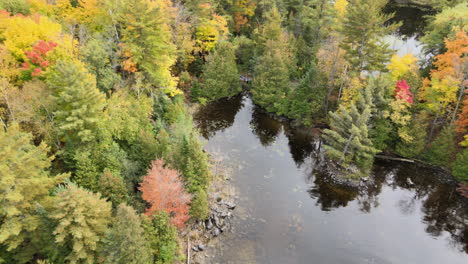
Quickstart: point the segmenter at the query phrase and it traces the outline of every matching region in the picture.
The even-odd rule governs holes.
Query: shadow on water
[[[235,231],[225,236],[212,263],[309,263],[312,256],[320,263],[439,263],[445,259],[450,263],[468,263],[468,203],[455,192],[455,185],[448,176],[443,173],[409,163],[387,162],[376,162],[373,171],[375,181],[369,188],[361,190],[351,189],[331,183],[320,165],[319,131],[308,129],[294,129],[286,122],[276,120],[254,105],[248,96],[239,96],[202,107],[195,115],[195,122],[203,136],[208,139],[207,149],[216,150],[226,155],[229,161],[234,163],[233,183],[238,189],[242,198],[239,202],[239,219],[235,219],[233,225]]]

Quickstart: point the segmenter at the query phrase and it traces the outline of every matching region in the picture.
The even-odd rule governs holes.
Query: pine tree
[[[47,155],[49,148],[43,143],[38,146],[32,144],[33,135],[21,131],[18,124],[12,124],[6,131],[2,128],[0,131],[0,199],[3,203],[0,207],[0,243],[4,245],[8,251],[12,251],[18,248],[21,251],[28,251],[28,246],[23,245],[37,239],[37,230],[40,224],[39,217],[37,212],[39,208],[48,207],[51,201],[49,194],[50,191],[64,176],[58,176],[52,177],[49,172],[49,168],[54,157],[48,157]]]
[[[428,162],[437,166],[441,166],[449,168],[454,158],[454,155],[456,151],[455,146],[455,132],[453,127],[449,126],[444,128],[430,145],[426,151],[423,156]]]
[[[351,169],[351,176],[362,176],[368,173],[372,165],[374,156],[379,151],[373,147],[373,144],[368,135],[368,123],[371,116],[371,106],[366,104],[361,112],[354,103],[347,108],[341,105],[337,111],[330,114],[330,123],[331,129],[324,130],[324,138],[326,142],[325,147],[327,155],[332,159],[338,162],[340,166]],[[351,165],[357,166],[358,171],[353,172]]]
[[[111,203],[108,202],[101,198],[100,194],[93,193],[79,187],[72,183],[68,183],[66,187],[62,186],[58,188],[56,193],[57,197],[51,217],[57,221],[57,225],[54,232],[56,243],[61,246],[68,262],[72,264],[85,263],[97,263],[98,249],[101,245],[111,219]]]
[[[152,255],[154,260],[153,263],[173,263],[176,257],[178,247],[177,238],[177,231],[176,227],[170,224],[170,217],[165,211],[161,211],[154,215],[151,219],[143,215],[143,226],[145,230],[145,236],[150,245]]]
[[[384,26],[385,22],[389,20],[393,15],[383,15],[382,9],[388,2],[388,0],[354,0],[349,3],[343,27],[339,30],[344,37],[341,47],[346,51],[346,58],[354,71],[359,72],[363,70],[385,70],[385,63],[390,59],[391,51],[386,44],[382,43],[381,38],[389,34],[399,25]]]
[[[468,148],[465,148],[457,154],[455,161],[452,166],[452,174],[459,180],[464,182],[468,182]]]
[[[311,41],[313,47],[314,45],[316,49],[320,43],[329,35],[332,26],[334,22],[335,14],[333,5],[333,1],[329,0],[309,0],[305,1],[304,10],[304,22],[306,25],[306,33],[309,32],[310,37],[306,38],[307,41]]]
[[[241,92],[241,87],[239,79],[239,74],[237,69],[235,53],[235,48],[231,43],[223,41],[219,43],[213,54],[209,55],[201,78],[203,82],[201,84],[201,96],[210,100],[216,100],[225,97],[231,97]]]
[[[54,120],[59,134],[67,145],[75,146],[96,140],[99,134],[99,126],[104,119],[103,108],[104,110],[105,97],[96,87],[95,77],[88,73],[82,64],[78,62],[66,61],[59,61],[53,68],[47,78],[46,83],[53,92],[55,108],[53,113],[55,117]]]
[[[110,231],[106,235],[104,241],[104,245],[101,252],[106,264],[143,264],[152,263],[152,257],[148,242],[145,237],[145,231],[142,225],[142,221],[140,217],[133,208],[124,204],[120,204],[117,208],[117,212],[112,224]]]
[[[271,40],[267,42],[265,52],[261,58],[260,56],[258,63],[255,67],[252,91],[252,98],[255,103],[261,106],[270,112],[274,112],[280,115],[287,113],[287,99],[286,99],[290,92],[289,74],[286,56],[282,50],[277,46],[275,42]]]
[[[286,115],[293,119],[298,120],[303,123],[310,123],[311,117],[319,115],[323,112],[323,106],[325,102],[326,90],[323,78],[316,68],[315,62],[309,66],[309,69],[305,77],[303,78],[298,86],[292,93],[293,93],[289,100],[290,102],[288,113]]]

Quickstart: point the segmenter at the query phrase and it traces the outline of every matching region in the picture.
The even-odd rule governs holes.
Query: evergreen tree
[[[260,57],[258,63],[255,67],[252,91],[252,98],[255,103],[261,106],[270,112],[274,112],[280,115],[287,113],[287,97],[290,93],[289,74],[287,62],[284,52],[277,46],[275,42],[270,40],[266,45],[266,50],[262,57]]]
[[[105,97],[96,87],[95,77],[88,73],[84,66],[81,63],[73,61],[59,61],[53,68],[47,78],[46,83],[53,92],[55,109],[54,110],[54,120],[59,134],[62,138],[64,142],[72,147],[80,144],[89,142],[97,139],[100,134],[99,129],[99,125],[104,119],[103,108],[104,110]]]
[[[335,11],[333,5],[333,1],[329,0],[306,0],[304,4],[304,22],[306,26],[306,37],[309,32],[310,37],[306,38],[307,41],[312,43],[314,45],[310,45],[317,49],[319,44],[329,35],[332,26],[335,21]]]
[[[56,193],[57,197],[51,217],[57,221],[57,225],[54,231],[56,243],[61,247],[68,262],[72,264],[85,263],[97,263],[98,251],[101,245],[111,219],[111,204],[100,197],[100,194],[93,193],[79,187],[72,183],[68,183],[66,187],[62,186],[58,188]]]
[[[395,150],[398,155],[409,158],[415,158],[419,156],[424,150],[427,142],[427,122],[420,116],[415,116],[409,126],[405,127],[404,133],[410,135],[412,139],[410,140],[401,139],[396,145]]]
[[[459,180],[464,182],[468,182],[468,148],[464,148],[462,151],[457,154],[456,159],[452,166],[452,174]]]
[[[15,251],[17,248],[21,254],[16,253],[18,256],[22,254],[25,259],[15,259],[20,263],[28,262],[34,253],[29,251],[32,247],[30,244],[38,240],[38,230],[40,223],[40,218],[37,212],[41,207],[48,207],[51,201],[49,194],[50,191],[64,176],[58,176],[52,177],[49,172],[53,157],[48,157],[47,153],[50,149],[43,143],[38,146],[32,144],[33,135],[21,131],[18,124],[12,124],[8,129],[0,129],[0,199],[3,203],[0,207],[0,243],[4,245],[7,251]]]
[[[354,103],[347,108],[340,104],[339,110],[330,114],[330,123],[331,129],[324,130],[324,138],[326,142],[325,147],[327,155],[332,159],[338,162],[339,165],[345,168],[349,168],[351,172],[350,176],[362,176],[368,173],[372,165],[374,156],[379,151],[373,147],[373,144],[368,135],[368,123],[371,116],[371,109],[370,105],[366,105],[361,113]],[[358,171],[353,170],[350,165],[356,166]]]
[[[449,126],[444,128],[430,145],[426,151],[423,156],[425,160],[434,165],[449,168],[453,160],[456,149],[455,148],[456,145],[455,140],[455,132],[453,127]]]
[[[175,260],[177,252],[178,247],[177,240],[177,232],[176,227],[171,225],[169,216],[166,212],[162,211],[152,216],[152,219],[151,219],[143,215],[143,226],[145,230],[145,236],[150,245],[152,255],[154,260],[153,263],[171,263]]]
[[[219,43],[213,54],[209,55],[201,78],[203,82],[201,84],[201,96],[211,101],[226,97],[231,97],[241,92],[241,87],[239,79],[239,74],[237,69],[235,53],[235,48],[231,43],[223,41]]]
[[[389,20],[392,16],[383,14],[382,9],[388,2],[388,0],[354,0],[349,3],[343,27],[339,30],[344,37],[341,47],[346,51],[346,58],[354,71],[359,72],[363,70],[367,70],[371,71],[376,70],[385,71],[385,63],[390,59],[391,51],[386,44],[382,43],[382,37],[389,34],[396,29],[397,25],[384,26],[385,22]]]
[[[292,96],[289,98],[290,104],[288,112],[286,115],[291,118],[306,124],[310,124],[310,120],[313,115],[320,115],[325,101],[326,91],[326,87],[324,84],[323,78],[316,68],[315,62],[309,66],[309,69],[305,77],[301,81],[297,88],[293,92]]]
[[[117,208],[117,212],[110,230],[106,235],[104,244],[101,254],[106,261],[103,263],[114,264],[147,264],[152,262],[151,250],[145,236],[145,231],[142,225],[142,221],[140,217],[133,208],[124,204],[120,204]]]

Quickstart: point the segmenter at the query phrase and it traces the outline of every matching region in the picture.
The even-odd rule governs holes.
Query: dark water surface
[[[220,242],[210,263],[304,263],[331,264],[393,263],[400,264],[421,263],[468,264],[468,206],[454,190],[454,185],[434,171],[406,163],[377,163],[373,172],[377,180],[374,186],[365,191],[358,192],[327,183],[326,177],[320,173],[319,131],[310,130],[296,130],[263,114],[246,95],[233,98],[213,103],[201,109],[195,116],[195,121],[207,141],[206,149],[222,157],[225,163],[233,168],[232,181],[240,196],[233,221],[233,230],[220,238]],[[414,183],[414,187],[408,184],[408,178]]]

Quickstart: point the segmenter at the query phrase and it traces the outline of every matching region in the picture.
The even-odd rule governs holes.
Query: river
[[[223,234],[216,248],[211,251],[208,263],[233,263],[246,264],[255,263],[288,264],[300,263],[335,264],[392,263],[397,264],[430,263],[468,264],[468,210],[467,201],[462,199],[455,191],[455,184],[448,175],[438,171],[408,163],[390,162],[376,162],[372,173],[377,181],[367,190],[357,191],[328,183],[327,178],[321,171],[320,131],[313,129],[293,129],[286,123],[271,118],[254,105],[248,95],[241,95],[211,103],[199,110],[194,116],[194,120],[206,142],[205,148],[232,169],[231,184],[237,188],[239,198],[232,224],[232,230]],[[417,36],[397,37],[403,41],[398,50],[418,48]]]

